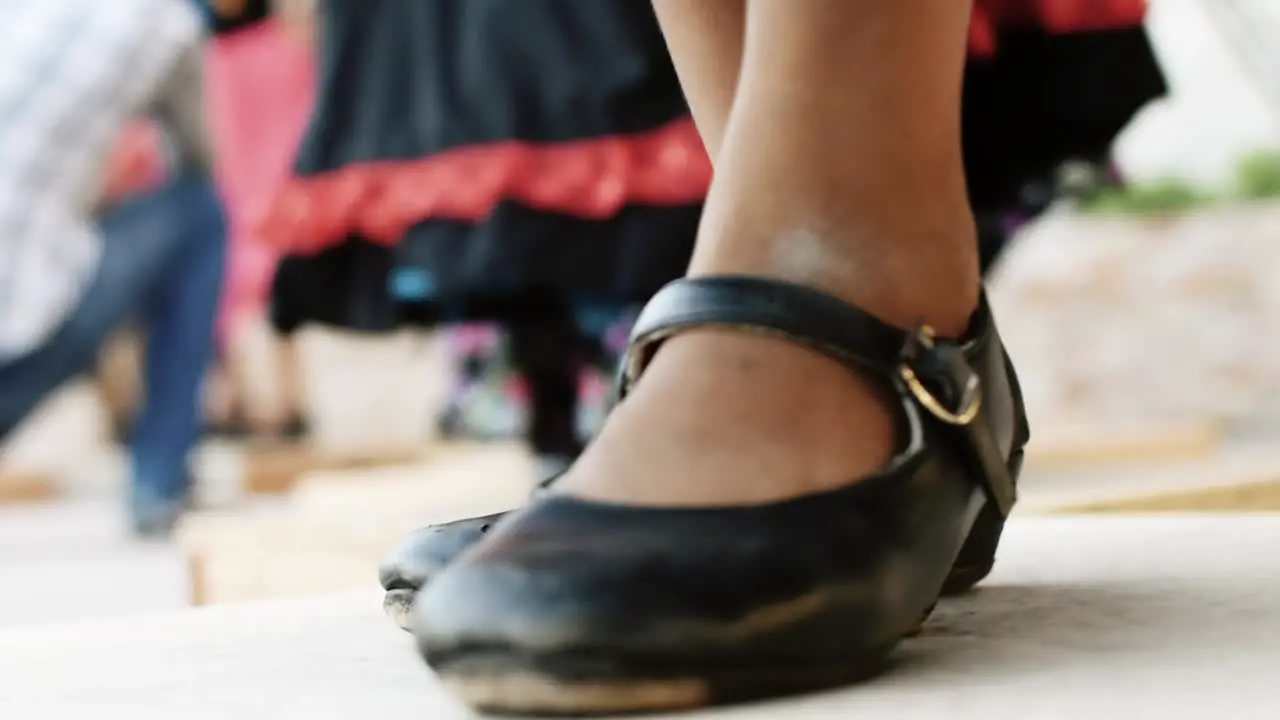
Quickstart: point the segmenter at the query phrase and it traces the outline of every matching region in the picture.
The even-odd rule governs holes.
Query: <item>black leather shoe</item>
[[[637,381],[660,342],[678,333],[713,327],[785,338],[833,357],[859,372],[877,375],[900,400],[900,450],[883,470],[840,489],[763,506],[679,509],[600,504],[549,493],[509,517],[431,581],[413,605],[413,622],[419,650],[444,683],[474,707],[491,712],[581,714],[666,710],[842,685],[877,670],[903,636],[913,631],[938,598],[967,540],[993,547],[1015,498],[1015,480],[1028,433],[1016,381],[984,300],[962,343],[935,340],[926,327],[909,332],[893,328],[832,297],[798,286],[744,276],[678,280],[656,295],[638,320],[623,368],[621,394]]]
[[[411,607],[417,593],[467,549],[484,537],[507,513],[497,513],[419,528],[401,541],[386,557],[379,568],[379,579],[384,591],[384,611],[393,622],[406,631],[412,631]],[[943,597],[966,593],[986,577],[992,569],[1003,523],[996,519],[989,518],[977,526],[962,550],[943,587]],[[546,491],[561,473],[546,472],[546,479],[535,488],[534,498]]]
[[[411,607],[417,593],[467,549],[480,540],[509,513],[503,512],[420,528],[403,539],[387,556],[379,567],[379,579],[384,591],[384,610],[389,618],[403,630],[412,631]],[[941,597],[964,594],[984,579],[992,571],[1003,523],[997,520],[978,524],[964,546],[943,587]],[[539,491],[550,485],[541,485]]]
[[[384,591],[383,608],[388,617],[403,630],[412,631],[412,604],[418,592],[466,550],[479,541],[509,513],[504,512],[422,527],[404,538],[387,556],[379,567],[379,579]],[[944,584],[941,595],[945,597],[966,593],[987,576],[993,568],[1003,523],[995,518],[976,525]],[[535,498],[549,487],[556,474],[535,489]]]
[[[383,608],[389,618],[404,630],[412,630],[411,608],[417,593],[467,549],[481,540],[485,535],[506,513],[466,519],[442,525],[425,527],[415,531],[398,544],[379,567],[379,578],[384,590]]]
[[[412,617],[410,610],[417,593],[466,550],[479,541],[501,520],[510,513],[496,513],[418,529],[401,541],[388,555],[379,567],[379,579],[384,591],[383,609],[395,624],[407,631],[412,631]],[[549,474],[535,489],[534,497],[545,491],[560,473]]]

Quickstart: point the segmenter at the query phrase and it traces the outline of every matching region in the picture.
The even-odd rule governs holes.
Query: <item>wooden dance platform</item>
[[[1254,515],[1032,517],[1012,522],[996,573],[977,593],[943,603],[922,636],[903,645],[893,671],[861,686],[835,693],[684,716],[749,720],[772,718],[1018,718],[1269,717],[1280,707],[1280,685],[1274,677],[1280,647],[1280,516]],[[166,615],[0,630],[0,717],[28,720],[67,720],[115,715],[141,720],[377,718],[463,718],[471,716],[441,691],[413,653],[410,639],[382,618],[376,593],[297,601],[204,608]],[[85,587],[84,602],[92,602],[95,588]],[[7,588],[9,592],[39,592],[39,588]]]

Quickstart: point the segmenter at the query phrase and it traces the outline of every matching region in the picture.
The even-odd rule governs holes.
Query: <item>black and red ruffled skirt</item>
[[[408,315],[430,322],[444,318],[505,320],[532,293],[607,304],[639,303],[685,269],[711,172],[648,0],[325,0],[322,5],[318,104],[291,181],[281,189],[260,229],[289,254],[277,273],[273,302],[277,325],[285,330],[309,319],[372,331],[394,326]],[[1065,159],[1101,157],[1136,110],[1165,90],[1141,24],[1146,0],[978,0],[965,89],[965,157],[975,211],[996,213],[1019,205],[1027,182],[1045,177]]]

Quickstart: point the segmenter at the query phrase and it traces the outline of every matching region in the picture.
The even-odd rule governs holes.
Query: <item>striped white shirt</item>
[[[94,277],[103,248],[89,217],[97,198],[110,152],[126,123],[152,105],[180,55],[199,43],[202,19],[188,0],[0,0],[0,167],[0,361],[27,353],[51,335],[69,315]]]

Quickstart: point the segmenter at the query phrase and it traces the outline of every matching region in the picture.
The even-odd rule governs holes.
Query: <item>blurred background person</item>
[[[606,328],[684,270],[711,174],[648,1],[541,0],[537,2],[368,0],[360,3],[297,1],[280,9],[298,37],[316,37],[319,67],[316,110],[299,152],[295,177],[286,182],[263,224],[263,236],[287,252],[276,274],[272,308],[276,325],[285,335],[310,322],[376,335],[403,328],[490,322],[506,329],[510,362],[529,398],[522,436],[548,475],[566,466],[583,446],[578,420],[583,376]]]
[[[7,437],[43,399],[65,382],[91,368],[108,336],[131,319],[146,333],[145,401],[132,433],[130,506],[133,529],[144,536],[167,533],[181,514],[192,492],[188,458],[200,434],[200,389],[213,349],[213,325],[224,265],[225,231],[221,207],[210,180],[211,156],[202,102],[204,15],[191,0],[48,0],[37,3],[3,2],[6,20],[0,35],[0,181],[0,441]],[[125,131],[133,120],[148,114],[155,118],[169,153],[164,180],[149,186],[156,145],[143,130]]]
[[[211,26],[211,37],[205,52],[207,109],[214,150],[215,179],[227,216],[227,264],[216,332],[217,352],[205,394],[205,434],[208,438],[299,441],[308,433],[303,415],[301,377],[292,342],[266,333],[265,309],[279,253],[257,239],[253,221],[275,186],[287,176],[314,99],[314,65],[310,45],[276,17],[268,0],[196,0]],[[96,381],[109,410],[115,439],[126,442],[139,402],[139,336],[125,331],[112,342],[101,361]]]
[[[286,178],[314,103],[314,63],[309,39],[295,35],[290,24],[277,17],[288,10],[265,0],[213,0],[210,6],[213,34],[207,53],[208,103],[211,130],[215,148],[215,175],[228,218],[228,268],[218,322],[218,405],[213,411],[209,428],[213,435],[300,438],[306,434],[299,370],[291,341],[257,336],[254,332],[262,326],[279,252],[258,239],[254,219],[261,214],[275,187]],[[275,403],[258,402],[253,390],[257,374],[279,386]],[[269,368],[253,367],[257,355],[246,348],[266,354]]]

